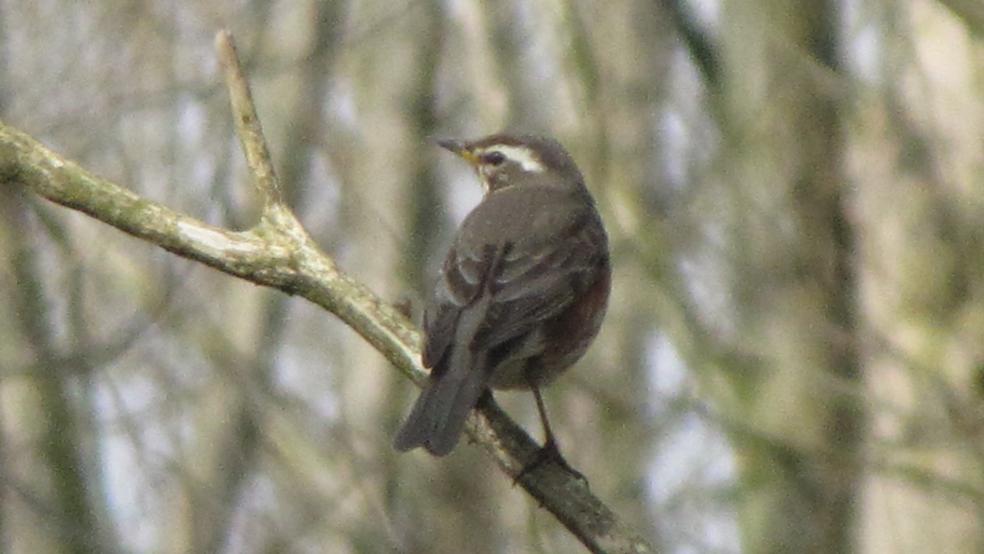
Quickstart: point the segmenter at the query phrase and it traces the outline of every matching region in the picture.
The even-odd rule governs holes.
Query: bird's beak
[[[476,165],[478,159],[474,152],[469,148],[466,142],[458,139],[439,139],[436,143],[440,146],[463,158],[472,165]]]

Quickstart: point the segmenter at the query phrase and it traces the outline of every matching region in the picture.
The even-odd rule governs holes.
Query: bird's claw
[[[573,477],[582,482],[587,486],[589,481],[583,474],[572,467],[561,454],[555,441],[549,439],[537,452],[533,459],[523,467],[521,471],[515,477],[513,483],[515,485],[528,475],[540,467],[547,463],[554,463]]]

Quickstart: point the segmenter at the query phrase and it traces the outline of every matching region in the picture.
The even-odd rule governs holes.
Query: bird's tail
[[[488,378],[487,373],[482,367],[452,361],[451,367],[437,377],[432,379],[423,390],[414,405],[407,419],[398,432],[394,440],[394,448],[399,451],[407,451],[422,446],[434,456],[443,456],[449,453],[458,443],[466,419],[470,411],[474,408],[486,387]]]

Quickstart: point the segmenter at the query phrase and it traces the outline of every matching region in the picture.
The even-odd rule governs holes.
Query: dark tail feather
[[[469,412],[474,408],[485,389],[487,380],[484,372],[479,367],[457,369],[451,368],[435,381],[430,382],[417,399],[407,419],[398,432],[394,440],[394,448],[399,451],[407,451],[421,445],[434,456],[443,456],[449,453],[458,442]]]

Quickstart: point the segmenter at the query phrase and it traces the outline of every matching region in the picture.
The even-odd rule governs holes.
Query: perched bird
[[[543,136],[496,134],[472,141],[443,140],[438,143],[474,166],[485,193],[482,201],[465,218],[444,261],[441,277],[425,310],[422,364],[431,369],[429,379],[394,441],[396,450],[405,451],[421,446],[435,456],[447,455],[458,443],[466,418],[488,388],[533,390],[546,436],[543,451],[560,457],[546,415],[539,389],[580,359],[600,329],[610,290],[609,242],[596,206],[573,159],[557,141]]]

